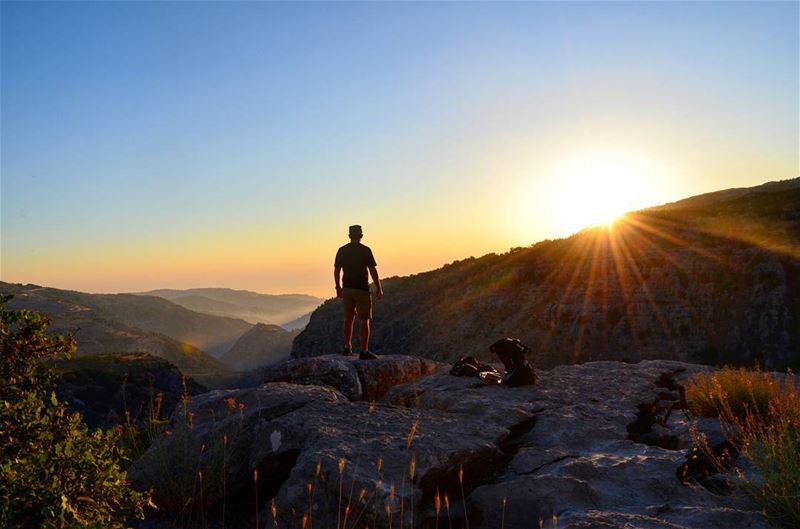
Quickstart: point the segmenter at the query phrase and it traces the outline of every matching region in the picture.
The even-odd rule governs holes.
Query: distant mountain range
[[[0,282],[0,293],[15,295],[9,307],[31,309],[47,314],[52,320],[52,331],[75,334],[78,344],[78,355],[90,355],[115,352],[132,353],[149,353],[162,357],[175,365],[188,376],[200,376],[224,373],[228,371],[219,361],[192,343],[175,336],[188,335],[209,338],[209,330],[220,325],[228,326],[226,334],[240,332],[232,341],[251,327],[246,322],[233,320],[224,322],[211,322],[212,317],[194,313],[158,298],[127,295],[114,295],[92,294],[43,287],[35,285],[23,285]],[[167,328],[171,322],[175,328]],[[214,339],[217,344],[221,339]]]
[[[32,285],[13,284],[0,282],[0,293],[15,295],[9,307],[37,310],[51,317],[53,331],[75,334],[78,344],[78,355],[83,356],[107,353],[149,353],[163,358],[174,364],[186,374],[208,381],[208,377],[226,375],[231,370],[252,369],[288,357],[292,340],[298,334],[273,325],[252,324],[240,319],[211,315],[194,311],[157,296],[126,294],[92,294]]]
[[[302,294],[271,295],[242,290],[236,290],[224,288],[194,288],[185,290],[167,289],[154,290],[140,294],[160,297],[194,311],[212,315],[242,319],[253,324],[260,323],[280,325],[289,330],[304,326],[311,312],[322,303],[324,299]]]
[[[565,239],[549,240],[505,253],[461,260],[429,272],[384,280],[385,298],[374,304],[373,349],[380,353],[409,354],[450,361],[464,354],[488,358],[488,346],[502,336],[518,337],[531,347],[534,357],[542,366],[605,359],[635,361],[648,357],[751,365],[757,361],[769,367],[800,366],[800,178],[748,188],[723,190],[628,214],[612,228],[598,227],[587,229]],[[334,353],[342,332],[339,300],[329,300],[314,312],[306,329],[293,341],[293,357]]]

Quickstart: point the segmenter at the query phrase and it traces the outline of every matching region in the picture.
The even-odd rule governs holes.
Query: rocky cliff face
[[[233,345],[220,359],[226,366],[242,371],[248,370],[285,360],[289,358],[291,352],[292,342],[298,333],[288,331],[279,326],[260,323],[254,326],[239,338]]]
[[[478,378],[453,377],[443,370],[397,386],[387,379],[378,404],[349,399],[333,386],[271,382],[256,388],[210,392],[191,399],[191,427],[181,427],[181,413],[173,418],[173,432],[160,440],[131,468],[129,476],[138,487],[155,487],[157,503],[183,479],[172,465],[164,472],[162,461],[182,461],[189,470],[187,485],[195,491],[198,468],[207,479],[226,480],[228,500],[240,517],[234,523],[231,508],[227,525],[253,526],[256,512],[261,524],[276,527],[409,527],[462,527],[528,529],[542,519],[545,527],[554,527],[553,514],[562,528],[690,529],[767,528],[760,512],[734,485],[719,477],[697,479],[683,471],[691,446],[688,418],[675,412],[665,421],[664,409],[678,398],[676,384],[705,367],[670,361],[645,361],[635,364],[596,362],[541,371],[539,385],[517,388],[484,385]],[[203,500],[217,507],[203,518],[205,527],[220,527],[223,487],[209,485]],[[321,376],[319,383],[343,385],[324,374],[336,370],[336,357],[316,358],[303,376]],[[708,423],[696,425],[712,433],[713,443],[724,442]],[[406,363],[411,359],[384,358],[386,365]],[[197,454],[197,460],[186,461],[186,454]],[[224,439],[224,466],[219,464]],[[198,516],[183,510],[179,516]]]
[[[605,359],[631,361],[659,358],[717,363],[764,364],[777,367],[800,364],[800,178],[753,188],[714,193],[631,214],[611,228],[589,229],[564,240],[546,241],[504,254],[465,259],[426,273],[384,281],[385,299],[376,303],[372,345],[379,352],[409,354],[450,361],[468,353],[488,359],[488,346],[500,336],[518,337],[532,347],[541,366]],[[314,312],[306,329],[295,339],[292,355],[299,357],[326,354],[339,338],[341,317],[338,300],[329,300]]]

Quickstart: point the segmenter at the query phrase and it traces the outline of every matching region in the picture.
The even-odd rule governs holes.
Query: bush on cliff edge
[[[55,376],[45,359],[60,356],[70,358],[76,348],[74,338],[48,334],[49,320],[41,314],[27,310],[8,310],[6,305],[12,297],[0,295],[0,527],[57,529],[66,528],[120,529],[130,518],[141,518],[148,497],[130,488],[120,462],[124,455],[119,447],[117,431],[88,430],[79,413],[67,413],[65,404],[57,400],[55,393]]]
[[[763,507],[769,521],[776,526],[788,528],[800,528],[800,389],[789,375],[782,383],[769,373],[739,369],[726,368],[714,373],[694,375],[687,386],[687,398],[693,411],[699,415],[718,417],[739,451],[761,474],[756,480],[742,474],[745,487]]]

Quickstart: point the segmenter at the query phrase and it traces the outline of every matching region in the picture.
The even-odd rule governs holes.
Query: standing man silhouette
[[[352,339],[354,319],[357,313],[360,319],[360,342],[361,350],[359,358],[363,360],[368,360],[378,358],[375,354],[369,351],[369,342],[371,329],[372,309],[372,302],[368,278],[368,271],[376,286],[376,299],[382,299],[383,291],[376,267],[376,263],[370,248],[360,243],[363,233],[360,225],[349,226],[349,233],[350,243],[339,248],[335,257],[334,270],[337,297],[343,299],[344,315],[344,356],[352,355]],[[342,284],[340,286],[340,273],[344,271]]]

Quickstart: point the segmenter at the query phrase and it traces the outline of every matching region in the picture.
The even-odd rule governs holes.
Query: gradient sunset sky
[[[421,272],[451,261],[567,235],[606,215],[706,192],[795,177],[800,173],[799,144],[800,59],[797,2],[531,3],[4,3],[0,4],[2,39],[0,279],[94,292],[221,286],[273,293],[300,292],[333,296],[332,262],[350,224],[361,223],[383,276]]]

